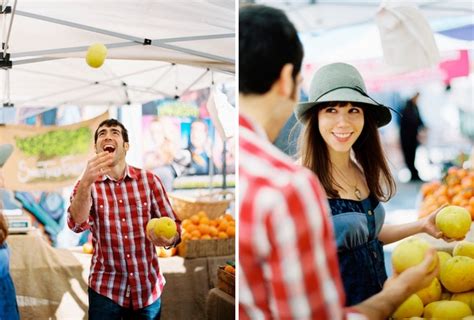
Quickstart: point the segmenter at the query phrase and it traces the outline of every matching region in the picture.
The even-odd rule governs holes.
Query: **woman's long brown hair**
[[[8,225],[6,219],[3,215],[2,210],[2,204],[0,199],[0,245],[2,245],[6,239],[8,235]]]
[[[353,148],[355,159],[362,169],[371,195],[381,201],[388,201],[394,194],[396,190],[395,182],[385,157],[375,119],[373,113],[365,106],[360,104],[356,107],[361,107],[364,111],[364,126],[361,134],[354,144]],[[330,102],[316,107],[307,114],[304,128],[300,136],[299,145],[300,154],[302,165],[308,168],[317,175],[329,198],[340,198],[338,191],[334,187],[339,185],[331,174],[331,163],[328,148],[319,131],[318,118],[319,110],[329,107],[335,107],[341,104],[340,102]]]

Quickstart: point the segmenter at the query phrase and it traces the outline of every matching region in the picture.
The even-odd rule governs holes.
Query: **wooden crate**
[[[224,270],[224,266],[219,266],[217,272],[218,272],[217,287],[224,292],[234,297],[235,297],[235,275],[228,272]]]
[[[222,256],[235,254],[235,238],[230,238],[226,239],[221,239],[199,240],[188,240],[181,242],[178,246],[178,254],[183,257],[188,258],[204,257],[217,256]]]

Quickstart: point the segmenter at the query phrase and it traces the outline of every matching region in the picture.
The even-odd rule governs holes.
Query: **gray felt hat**
[[[0,168],[3,167],[3,166],[12,153],[13,151],[13,146],[10,144],[3,144],[1,145],[0,146]]]
[[[309,102],[299,103],[295,111],[296,118],[303,123],[307,120],[306,116],[313,107],[326,102],[352,102],[362,104],[368,107],[365,109],[374,112],[378,127],[382,127],[390,122],[392,118],[389,108],[377,102],[368,95],[363,79],[357,69],[351,65],[344,63],[333,63],[322,67],[314,74],[309,91]]]

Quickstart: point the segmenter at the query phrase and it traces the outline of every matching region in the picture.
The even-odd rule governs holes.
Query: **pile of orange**
[[[466,208],[470,213],[473,220],[474,220],[474,169],[469,169],[471,170],[455,167],[450,167],[443,181],[435,181],[424,184],[421,189],[423,200],[420,209],[420,218],[428,215],[444,204],[447,204],[459,206]]]
[[[226,265],[224,268],[225,271],[231,274],[235,275],[235,267],[231,265],[227,264]]]
[[[231,214],[226,214],[215,219],[210,219],[205,211],[201,211],[193,215],[188,219],[184,219],[181,224],[182,228],[182,240],[184,241],[188,240],[211,239],[226,239],[235,237],[235,221]]]

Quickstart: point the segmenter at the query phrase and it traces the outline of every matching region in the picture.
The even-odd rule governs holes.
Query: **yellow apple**
[[[462,256],[454,256],[446,261],[440,273],[440,279],[443,286],[448,290],[453,293],[457,293],[464,292],[474,289],[474,259],[468,257]]]
[[[409,238],[401,242],[394,250],[392,254],[392,260],[393,266],[396,272],[400,273],[410,267],[417,265],[423,261],[426,253],[431,247],[429,243],[422,239],[413,238]],[[438,262],[437,255],[429,269],[430,271],[434,269]]]
[[[472,312],[469,306],[463,302],[457,301],[440,301],[440,303],[433,309],[432,316],[433,319],[460,319],[466,316],[472,315]]]
[[[470,229],[471,225],[471,216],[468,210],[462,207],[456,206],[447,206],[440,211],[436,216],[436,225],[442,232],[447,237],[456,239],[463,238],[467,233]]]
[[[89,242],[87,242],[83,244],[82,249],[84,253],[91,254],[93,253],[93,247],[91,243]]]
[[[423,305],[426,305],[432,302],[437,301],[440,299],[442,291],[441,286],[438,279],[434,278],[429,286],[415,293],[419,296],[423,303]]]
[[[100,43],[96,43],[96,44],[91,45],[88,49],[86,56],[86,61],[89,66],[93,68],[99,68],[104,62],[107,55],[107,47],[104,45]]]
[[[399,306],[395,312],[393,313],[392,318],[399,319],[401,318],[418,317],[422,315],[424,310],[422,301],[421,300],[416,294],[413,294]]]
[[[177,233],[177,228],[176,224],[174,220],[168,217],[163,217],[159,218],[154,218],[149,221],[146,228],[148,234],[152,229],[156,235],[159,236],[166,237],[164,238],[170,239],[174,237]]]
[[[474,243],[466,241],[461,241],[463,242],[459,242],[455,247],[453,251],[453,256],[466,256],[474,259]]]

